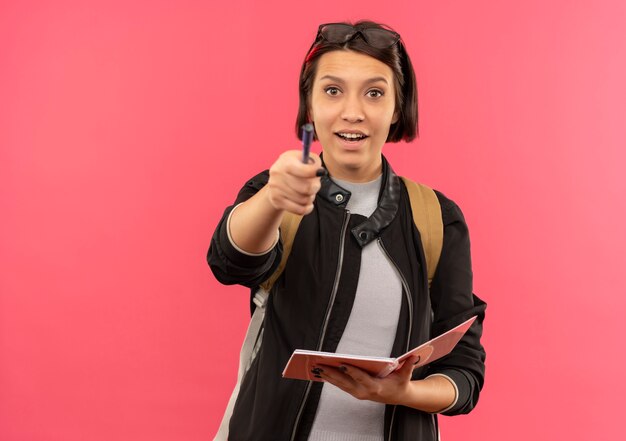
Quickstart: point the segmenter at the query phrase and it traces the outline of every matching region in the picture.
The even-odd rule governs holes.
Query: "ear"
[[[399,118],[399,112],[400,111],[396,110],[393,115],[392,119],[391,124],[394,124],[398,122]]]

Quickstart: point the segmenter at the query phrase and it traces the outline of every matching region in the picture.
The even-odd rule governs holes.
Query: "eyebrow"
[[[321,80],[319,81],[327,79],[338,83],[343,83],[344,81],[343,79],[332,75],[325,75],[319,79]],[[386,78],[382,77],[378,76],[380,77],[374,77],[366,80],[364,84],[368,84],[377,82],[381,81],[387,84],[389,84]]]

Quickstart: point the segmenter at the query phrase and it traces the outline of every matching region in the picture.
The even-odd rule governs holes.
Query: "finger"
[[[270,178],[269,183],[291,190],[303,195],[317,194],[321,186],[319,171],[324,170],[321,166],[321,162],[318,156],[312,157],[310,164],[305,164],[301,162],[301,158],[298,151],[288,151],[283,153],[275,163],[270,168]]]
[[[348,375],[341,371],[337,368],[331,366],[325,365],[317,365],[317,371],[322,378],[326,381],[348,392],[352,390],[356,387],[356,384],[352,378]]]
[[[371,386],[374,382],[374,377],[368,373],[354,366],[350,365],[341,365],[338,369],[350,377],[356,382],[367,387]]]
[[[270,169],[270,174],[268,184],[269,188],[278,188],[285,192],[296,193],[300,195],[307,196],[316,194],[319,190],[321,186],[321,181],[319,177],[304,178],[291,174],[286,170],[276,166]]]
[[[420,356],[412,356],[408,358],[407,358],[404,362],[400,369],[397,370],[396,373],[401,376],[410,378],[412,374],[414,367],[415,363],[416,363],[420,360]]]
[[[278,195],[273,198],[272,204],[278,209],[285,210],[292,213],[299,215],[304,215],[308,214],[313,210],[314,206],[312,200],[309,199],[304,201],[303,203],[295,202],[290,199],[284,195]]]
[[[301,152],[297,151],[285,152],[285,167],[288,173],[299,178],[315,178],[318,170],[322,166],[319,156],[311,154],[309,163],[303,163],[301,159]]]
[[[327,373],[330,379],[328,381],[359,400],[369,400],[380,401],[380,394],[383,386],[379,379],[375,378],[365,371],[350,365],[341,365],[339,368]],[[339,374],[335,374],[338,370]]]
[[[278,190],[277,193],[281,197],[294,203],[303,206],[307,206],[313,204],[315,199],[315,195],[301,194],[288,189],[286,190]]]
[[[336,387],[341,390],[351,395],[355,396],[357,389],[357,385],[353,384],[345,383],[347,382],[339,380],[332,378],[326,374],[322,373],[320,377],[324,382]]]
[[[316,167],[318,169],[322,167],[322,163],[321,159],[318,154],[311,152],[309,158],[314,161],[313,162],[312,165]]]
[[[296,193],[301,196],[307,196],[316,195],[321,187],[320,179],[317,177],[312,178],[301,178],[289,179],[287,184],[289,188],[292,192]]]

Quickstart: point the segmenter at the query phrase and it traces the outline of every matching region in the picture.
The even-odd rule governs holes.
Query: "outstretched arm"
[[[267,184],[251,198],[237,206],[230,214],[228,225],[229,237],[234,244],[244,252],[251,254],[260,254],[268,251],[277,241],[278,229],[285,211],[303,215],[310,213],[313,209],[313,202],[320,187],[320,180],[316,173],[321,166],[320,158],[314,154],[310,155],[311,161],[307,164],[302,163],[300,159],[302,155],[301,151],[292,150],[282,154],[270,169],[269,180]]]

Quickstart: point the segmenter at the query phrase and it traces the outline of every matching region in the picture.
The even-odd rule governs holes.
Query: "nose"
[[[362,104],[360,97],[352,95],[347,95],[344,101],[344,105],[341,116],[343,120],[351,123],[355,123],[363,121],[365,117]]]

